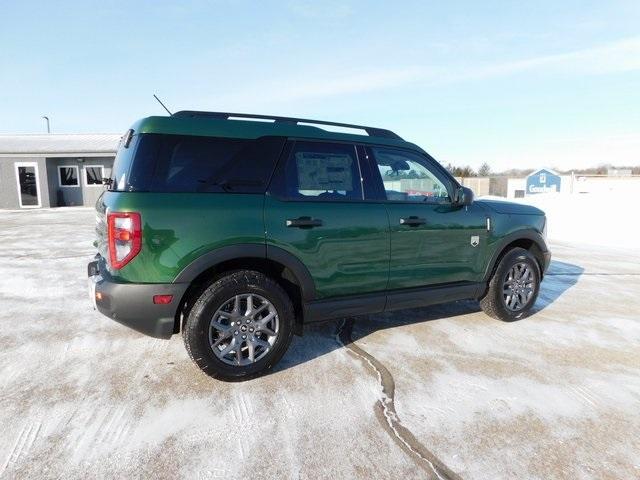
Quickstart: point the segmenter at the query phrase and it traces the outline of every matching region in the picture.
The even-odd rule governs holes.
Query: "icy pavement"
[[[348,339],[336,333],[342,322],[330,323],[299,336],[273,374],[244,383],[222,383],[203,376],[190,362],[178,336],[167,342],[142,336],[90,310],[86,290],[86,262],[91,258],[94,214],[89,208],[0,213],[0,478],[173,477],[202,478],[448,478],[639,478],[640,470],[640,253],[553,243],[554,261],[542,289],[534,317],[507,324],[485,317],[472,301],[380,315],[356,322]]]

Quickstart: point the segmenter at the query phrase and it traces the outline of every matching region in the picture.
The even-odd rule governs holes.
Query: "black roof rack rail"
[[[185,110],[174,113],[172,116],[177,117],[184,117],[199,118],[197,117],[223,119],[227,120],[231,118],[242,118],[266,120],[272,120],[276,123],[300,124],[300,123],[332,126],[364,130],[368,136],[394,139],[399,140],[403,140],[400,136],[390,130],[359,125],[334,122],[297,118],[267,115],[221,112],[216,112],[194,111]]]

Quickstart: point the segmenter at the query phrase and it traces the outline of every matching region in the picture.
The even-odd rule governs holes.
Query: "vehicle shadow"
[[[478,302],[473,300],[465,300],[420,308],[390,312],[366,316],[354,317],[355,325],[351,339],[356,341],[380,330],[394,328],[440,320],[445,320],[452,317],[482,312]],[[274,369],[273,373],[288,369],[323,356],[344,346],[338,337],[338,332],[345,319],[341,319],[320,324],[306,326],[303,337],[294,337],[290,348],[283,358]],[[545,277],[537,300],[532,315],[517,321],[535,320],[535,313],[543,310],[553,303],[568,290],[577,283],[584,270],[581,266],[565,262],[553,260]]]
[[[367,336],[376,331],[439,320],[444,320],[451,317],[480,312],[478,302],[470,300],[461,301],[421,308],[382,313],[366,316],[351,317],[354,321],[356,327],[353,331],[352,336],[353,341]],[[306,326],[303,337],[294,337],[291,346],[283,358],[272,371],[278,372],[315,359],[343,347],[342,341],[337,337],[345,318],[315,325]]]
[[[585,270],[582,266],[555,260],[552,261],[542,283],[539,295],[535,305],[533,309],[534,313],[543,310],[553,303],[578,282]]]

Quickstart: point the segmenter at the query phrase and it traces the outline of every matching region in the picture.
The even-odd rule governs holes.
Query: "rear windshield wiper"
[[[247,181],[239,180],[230,180],[226,179],[218,181],[198,179],[197,182],[206,185],[210,185],[217,186],[221,187],[224,191],[229,191],[233,190],[233,187],[241,185],[246,186],[258,186],[262,185],[262,181],[257,181],[245,180]]]

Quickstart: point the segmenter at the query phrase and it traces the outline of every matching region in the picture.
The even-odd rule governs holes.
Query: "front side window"
[[[86,165],[85,168],[85,181],[87,186],[99,186],[103,185],[103,180],[104,175],[103,166],[98,166]]]
[[[284,178],[284,192],[287,198],[294,199],[343,200],[363,200],[360,170],[356,154],[355,146],[347,144],[338,144],[318,142],[297,141],[294,145],[285,167]]]
[[[59,182],[60,187],[75,187],[79,186],[78,166],[73,165],[69,166],[58,166]]]
[[[450,203],[451,199],[447,186],[447,180],[445,176],[434,168],[427,160],[416,154],[393,149],[373,147],[372,150],[380,175],[382,179],[387,200],[393,201],[422,202],[438,204]]]

